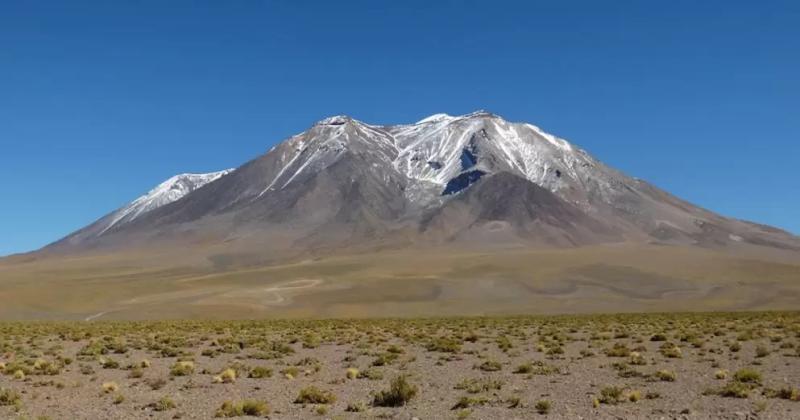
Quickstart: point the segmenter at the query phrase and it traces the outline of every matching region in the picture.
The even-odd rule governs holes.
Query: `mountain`
[[[410,246],[462,246],[474,248],[506,246],[544,246],[569,247],[605,243],[635,242],[708,247],[761,247],[799,251],[799,238],[778,229],[724,217],[679,199],[639,179],[633,178],[603,164],[585,151],[528,123],[512,123],[488,112],[480,111],[458,117],[439,113],[409,125],[370,125],[343,115],[326,118],[234,170],[195,175],[185,174],[171,178],[144,196],[46,248],[50,252],[76,252],[88,249],[146,247],[153,244],[222,243],[283,254]]]
[[[60,241],[61,245],[68,245],[79,244],[104,235],[112,233],[116,228],[120,228],[134,221],[153,210],[176,201],[203,186],[231,172],[233,169],[203,174],[195,174],[187,173],[174,176],[163,182],[144,195],[119,209],[105,216],[88,226],[72,234]]]
[[[0,306],[0,319],[114,319],[421,316],[650,311],[796,310],[800,297],[800,239],[784,231],[718,215],[605,165],[585,151],[530,124],[509,122],[494,114],[482,111],[460,116],[437,114],[412,124],[372,125],[342,115],[326,118],[234,170],[173,177],[126,206],[39,251],[0,259],[0,296],[7,297]]]

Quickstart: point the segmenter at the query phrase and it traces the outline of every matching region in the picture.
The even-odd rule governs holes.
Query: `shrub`
[[[10,406],[19,405],[21,402],[21,398],[19,394],[15,391],[11,389],[6,388],[2,388],[0,391],[0,406]]]
[[[154,378],[145,381],[149,387],[153,390],[157,390],[161,389],[165,384],[166,386],[166,380],[162,378]]]
[[[731,381],[718,392],[719,395],[725,397],[743,398],[747,398],[749,394],[750,388],[747,384],[741,382],[735,381]]]
[[[540,400],[538,401],[537,401],[534,407],[540,415],[541,414],[547,414],[550,410],[551,409],[551,405],[550,401],[546,400]]]
[[[660,346],[660,351],[663,356],[670,358],[682,358],[682,352],[680,348],[675,344],[670,342],[666,342]]]
[[[478,397],[462,396],[451,409],[452,410],[461,409],[465,409],[473,406],[480,405],[484,405],[489,402],[488,398],[484,397]]]
[[[666,381],[671,382],[675,381],[676,377],[676,375],[673,371],[665,370],[660,370],[655,373],[656,378],[657,378],[662,381]]]
[[[112,381],[111,382],[107,382],[103,383],[101,387],[104,393],[108,393],[117,392],[119,389],[118,383]]]
[[[661,394],[656,391],[649,391],[645,394],[645,398],[648,399],[656,399],[660,398]]]
[[[213,378],[213,382],[218,383],[232,383],[236,381],[237,375],[236,371],[231,368],[227,368],[218,375]]]
[[[271,377],[273,373],[272,369],[266,367],[258,366],[249,371],[248,377],[258,379]]]
[[[346,377],[349,379],[354,379],[358,378],[359,374],[359,370],[355,368],[348,368],[346,371]]]
[[[120,365],[119,364],[116,360],[109,358],[104,357],[100,357],[98,360],[101,366],[105,369],[118,369]]]
[[[500,362],[489,360],[488,360],[477,366],[480,370],[485,371],[498,371],[502,369],[502,366]]]
[[[405,405],[409,401],[417,394],[418,389],[415,385],[408,383],[408,382],[405,376],[401,375],[392,380],[390,386],[389,390],[385,390],[377,393],[374,397],[372,405],[384,407],[396,407]]]
[[[328,391],[321,390],[314,386],[310,386],[300,390],[300,393],[293,403],[304,404],[329,404],[335,402],[335,395]]]
[[[453,388],[460,390],[465,390],[469,393],[476,394],[474,393],[486,392],[494,390],[500,390],[503,384],[502,381],[488,378],[477,379],[471,378],[469,379],[464,379]]]
[[[548,365],[541,361],[536,361],[532,362],[521,364],[512,373],[519,374],[548,375],[557,372],[558,368]]]
[[[369,368],[365,370],[358,373],[358,378],[365,378],[371,380],[382,380],[384,376],[382,372],[378,369],[374,368]]]
[[[601,394],[598,400],[604,404],[609,404],[614,405],[622,401],[623,401],[623,395],[624,391],[622,388],[615,386],[606,386],[601,389]]]
[[[627,393],[627,399],[632,402],[636,402],[640,401],[642,397],[641,392],[642,391],[636,390],[632,390]]]
[[[755,370],[747,368],[737,370],[734,375],[734,380],[739,382],[753,384],[760,384],[762,380],[761,373]]]
[[[427,344],[426,349],[429,351],[440,352],[453,353],[458,353],[461,349],[461,343],[451,338],[447,338],[439,337]]]
[[[633,365],[646,365],[647,363],[645,359],[641,354],[642,353],[636,352],[635,351],[630,353],[629,363]]]
[[[193,362],[189,361],[179,361],[174,364],[169,372],[173,376],[184,376],[191,375],[194,371],[195,366]]]
[[[164,396],[156,402],[149,405],[156,411],[167,411],[175,408],[176,406],[173,400],[168,397]]]
[[[513,344],[508,337],[504,336],[499,336],[496,342],[498,346],[498,347],[501,351],[506,352],[512,348],[513,348]]]
[[[800,401],[800,390],[796,388],[787,387],[776,390],[770,389],[764,391],[764,395],[770,398],[778,398],[793,401]]]
[[[311,349],[315,348],[319,346],[321,341],[320,337],[314,334],[307,334],[303,339],[303,348],[307,348]]]
[[[362,412],[366,411],[366,407],[364,403],[360,402],[357,402],[353,403],[349,403],[344,411],[349,412]]]
[[[531,363],[527,363],[520,365],[512,372],[515,374],[529,374],[533,372],[533,364]]]
[[[405,353],[405,350],[401,348],[396,345],[392,345],[387,348],[387,352],[397,354],[401,354]]]
[[[292,366],[286,368],[281,371],[287,379],[293,379],[298,376],[300,370],[296,367]]]
[[[761,345],[758,345],[755,350],[757,358],[761,358],[765,357],[770,354],[770,351],[765,347]]]
[[[383,366],[388,365],[395,361],[398,358],[398,354],[394,353],[385,353],[379,353],[372,363],[372,366]]]
[[[630,354],[630,350],[625,344],[621,343],[617,343],[611,348],[605,350],[607,357],[628,357]]]
[[[269,407],[266,402],[254,400],[244,400],[242,401],[225,401],[215,414],[215,417],[228,417],[251,416],[262,416],[269,413]]]

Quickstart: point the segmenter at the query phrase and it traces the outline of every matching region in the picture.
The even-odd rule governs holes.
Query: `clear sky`
[[[35,249],[95,220],[176,173],[212,171],[239,165],[326,116],[344,113],[369,123],[410,123],[432,113],[460,114],[484,108],[510,120],[531,122],[584,148],[608,164],[716,212],[800,231],[800,1],[467,1],[95,1],[6,1],[0,2],[0,255]]]

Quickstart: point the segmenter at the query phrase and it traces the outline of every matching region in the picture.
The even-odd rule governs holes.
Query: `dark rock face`
[[[442,194],[443,195],[448,195],[460,192],[479,180],[486,173],[480,170],[473,170],[462,173],[448,182]]]

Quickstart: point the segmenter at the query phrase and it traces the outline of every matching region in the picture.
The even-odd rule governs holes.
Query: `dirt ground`
[[[246,401],[251,413],[270,419],[412,419],[661,418],[800,419],[800,313],[763,313],[610,315],[533,317],[400,319],[364,320],[13,323],[0,324],[0,418],[97,419],[204,419],[226,414],[237,415],[236,410],[219,411],[227,400],[234,405]]]
[[[360,255],[342,255],[262,266],[227,266],[223,269],[210,264],[212,250],[140,255],[90,255],[44,259],[34,257],[0,260],[0,320],[67,320],[86,321],[188,319],[344,318],[455,316],[492,316],[526,314],[545,314],[800,310],[800,254],[778,260],[759,255],[664,246],[622,245],[559,249],[508,249],[496,251],[444,250],[387,251]]]

